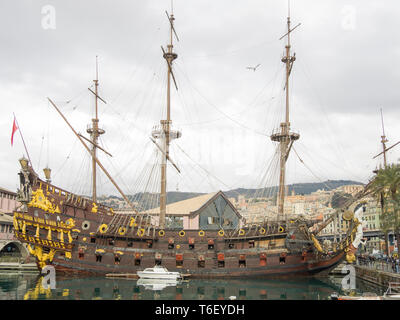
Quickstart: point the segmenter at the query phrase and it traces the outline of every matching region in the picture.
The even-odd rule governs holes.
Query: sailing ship
[[[346,203],[344,207],[323,223],[318,223],[302,217],[290,217],[284,214],[286,164],[292,145],[301,136],[290,131],[289,110],[289,79],[296,56],[291,53],[290,34],[298,26],[291,28],[290,14],[287,20],[287,32],[283,37],[287,38],[286,52],[282,59],[286,67],[286,117],[279,130],[271,135],[271,140],[278,143],[280,159],[280,176],[276,219],[257,224],[241,224],[234,208],[222,192],[215,194],[233,216],[234,222],[225,224],[221,218],[218,228],[207,228],[199,223],[196,228],[172,228],[166,223],[167,207],[167,162],[171,163],[178,170],[170,155],[169,149],[171,141],[180,137],[182,133],[172,129],[171,110],[171,81],[176,85],[172,65],[178,54],[173,52],[174,26],[174,14],[168,14],[170,37],[167,49],[162,52],[167,65],[167,107],[166,118],[152,131],[153,141],[162,154],[160,196],[158,220],[156,224],[149,211],[139,212],[100,162],[96,153],[101,148],[96,141],[104,131],[98,127],[97,103],[98,99],[98,79],[96,75],[94,96],[96,103],[96,114],[88,131],[92,139],[85,138],[75,131],[53,101],[49,100],[92,157],[93,173],[93,198],[78,195],[51,184],[49,168],[45,169],[46,181],[40,178],[27,159],[21,158],[20,185],[17,198],[23,205],[14,214],[14,231],[17,238],[26,244],[41,271],[46,265],[53,265],[58,273],[101,274],[133,274],[156,265],[174,272],[185,272],[194,278],[286,276],[310,275],[330,270],[346,257],[349,262],[353,261],[360,230],[360,222],[352,211],[362,212],[362,206],[353,200]],[[98,202],[96,194],[96,167],[101,168],[133,210],[130,214],[118,212]],[[317,239],[318,234],[342,212],[344,217],[349,223],[349,228],[345,237],[328,250],[321,245]],[[200,215],[208,213],[198,211],[198,220],[214,217]],[[206,205],[217,198],[208,198]],[[355,199],[361,199],[361,192]]]

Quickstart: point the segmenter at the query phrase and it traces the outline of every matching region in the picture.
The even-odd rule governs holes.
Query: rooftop
[[[4,223],[4,222],[8,223],[12,223],[13,221],[13,217],[7,214],[0,212],[0,223]]]
[[[166,215],[188,215],[196,212],[200,209],[209,201],[215,196],[221,192],[215,192],[211,193],[184,200],[172,203],[166,206]],[[148,214],[160,214],[160,207],[156,208],[150,209],[142,212]]]

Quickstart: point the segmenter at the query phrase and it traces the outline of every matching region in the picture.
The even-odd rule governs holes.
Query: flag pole
[[[30,156],[24,140],[21,129],[19,125],[15,115],[13,111],[13,113],[15,122],[16,122],[21,138],[26,152],[30,163],[31,163],[31,167],[33,168],[33,164],[30,158]]]

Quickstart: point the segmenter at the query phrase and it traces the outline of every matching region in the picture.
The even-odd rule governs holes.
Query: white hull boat
[[[146,268],[146,269],[142,271],[138,271],[137,274],[138,275],[140,279],[149,279],[170,280],[176,280],[181,278],[181,274],[178,272],[172,272],[168,271],[165,267],[156,266],[152,268]]]

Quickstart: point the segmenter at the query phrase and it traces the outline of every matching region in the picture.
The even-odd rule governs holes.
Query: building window
[[[109,245],[114,245],[114,240],[110,239],[109,238],[109,242],[108,240]]]
[[[135,267],[136,266],[140,266],[141,262],[141,259],[135,259],[134,262]]]
[[[285,264],[286,262],[286,256],[280,256],[279,261],[280,264]]]
[[[121,260],[121,257],[119,255],[115,255],[114,258],[114,263],[117,265],[119,265]]]
[[[214,242],[211,238],[209,241],[208,239],[208,250],[213,250],[214,248]]]
[[[229,243],[228,246],[229,249],[234,249],[235,248],[235,244],[233,243]]]
[[[102,259],[102,255],[100,254],[96,254],[96,262],[101,262]]]
[[[255,243],[254,240],[250,240],[249,243],[249,248],[254,248],[255,247]]]
[[[161,259],[155,259],[155,265],[161,265],[162,261]]]
[[[127,243],[127,247],[132,247],[133,246],[133,242],[131,241]]]

